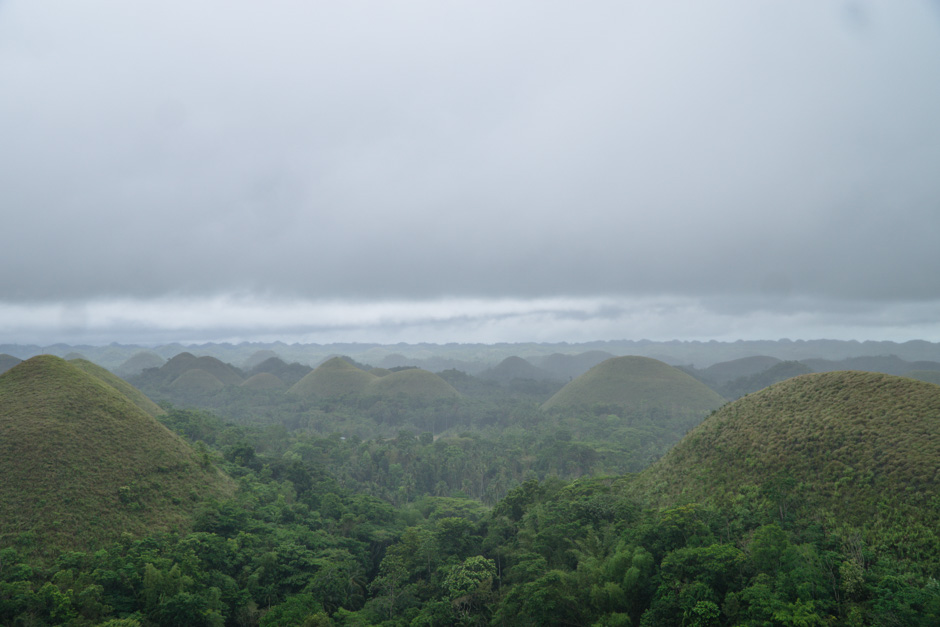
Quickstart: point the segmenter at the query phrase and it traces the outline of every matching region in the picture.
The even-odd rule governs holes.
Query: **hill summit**
[[[16,538],[31,538],[44,553],[71,548],[89,549],[115,539],[123,532],[143,535],[162,530],[185,529],[197,502],[204,497],[222,497],[233,493],[233,482],[122,393],[99,378],[57,357],[43,354],[23,362],[0,376],[0,531],[0,546]]]

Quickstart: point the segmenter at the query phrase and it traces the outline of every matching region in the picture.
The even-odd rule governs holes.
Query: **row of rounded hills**
[[[940,494],[940,385],[881,373],[854,371],[801,374],[730,403],[687,372],[650,358],[625,356],[607,359],[566,384],[542,405],[545,410],[562,411],[593,403],[650,409],[664,420],[680,414],[697,416],[695,427],[664,457],[632,480],[632,489],[649,503],[669,503],[691,498],[707,499],[718,487],[750,482],[786,467],[801,481],[817,483],[813,493],[822,506],[877,527],[877,518],[916,508],[927,525],[940,525],[940,512],[930,506]],[[236,483],[156,419],[163,411],[129,382],[86,360],[41,355],[16,364],[0,376],[0,525],[0,544],[25,532],[40,533],[49,546],[100,545],[123,533],[141,534],[159,530],[185,531],[197,502],[206,498],[222,498],[233,493]],[[457,399],[461,394],[441,376],[421,369],[366,370],[337,356],[298,377],[287,389],[298,395],[332,396],[383,394],[410,395],[431,400]],[[288,384],[273,372],[258,371],[245,378],[238,369],[213,358],[182,354],[140,374],[161,379],[164,385],[190,385],[199,378],[224,386]],[[835,484],[848,471],[867,479],[849,492]],[[875,513],[858,505],[870,501],[876,494],[884,507]],[[279,365],[269,357],[257,365]]]
[[[401,355],[388,356],[377,368],[360,363],[351,358],[336,356],[326,359],[315,368],[301,363],[288,363],[272,350],[258,350],[240,368],[209,355],[196,356],[189,352],[182,352],[168,360],[151,351],[140,351],[113,369],[114,373],[144,389],[162,394],[174,401],[200,399],[234,386],[247,390],[278,391],[304,398],[314,397],[331,398],[359,396],[369,398],[406,397],[420,402],[450,398],[469,392],[460,382],[469,378],[462,372],[452,369],[436,373],[408,364],[408,359]],[[940,384],[940,361],[906,361],[894,356],[859,357],[840,360],[811,359],[788,361],[768,356],[751,356],[714,364],[701,370],[688,365],[675,367],[727,400],[733,400],[797,375],[842,370],[858,370],[905,376]],[[571,355],[558,353],[532,360],[512,356],[475,374],[474,379],[495,386],[506,387],[519,382],[538,382],[541,390],[554,391],[615,356],[609,353],[596,350]],[[22,360],[0,353],[0,373]],[[575,392],[569,390],[559,399],[550,400],[547,406],[554,406]],[[70,352],[64,359],[85,358],[80,353]],[[658,360],[646,360],[646,367],[651,369]],[[596,402],[617,402],[605,400],[605,391]],[[663,376],[672,370],[661,369],[657,376]],[[613,370],[615,361],[607,367]],[[606,377],[597,373],[598,380]]]

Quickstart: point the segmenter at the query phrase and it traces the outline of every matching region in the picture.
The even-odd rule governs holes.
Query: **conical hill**
[[[186,351],[175,356],[171,359],[158,370],[164,386],[171,384],[186,371],[197,369],[207,372],[217,379],[225,386],[236,386],[243,382],[244,378],[236,368],[216,358],[209,356],[197,357]]]
[[[200,368],[193,368],[183,371],[167,388],[180,397],[187,399],[198,399],[213,395],[226,386],[213,374]]]
[[[559,378],[547,370],[538,367],[518,356],[512,356],[505,359],[497,365],[480,373],[479,378],[499,382],[509,382],[515,379],[548,380]]]
[[[137,376],[145,370],[149,368],[159,368],[165,364],[166,360],[159,355],[151,351],[139,351],[115,368],[114,373],[121,377],[126,378]]]
[[[627,356],[608,359],[569,383],[543,404],[542,409],[569,409],[590,408],[597,405],[608,406],[627,414],[664,414],[672,416],[697,415],[701,417],[725,402],[719,395],[697,380],[676,368],[654,359],[636,356]]]
[[[288,392],[303,397],[338,398],[360,394],[378,377],[353,365],[341,357],[333,357],[316,368],[295,384],[289,388]]]
[[[192,512],[201,498],[225,498],[234,492],[234,483],[205,460],[200,460],[193,449],[116,389],[74,365],[54,356],[44,355],[27,360],[0,376],[0,547],[17,538],[47,556],[64,549],[91,549],[118,538],[123,532],[140,535],[188,527]]]
[[[413,401],[426,402],[456,398],[460,396],[459,392],[438,375],[419,368],[412,368],[393,372],[384,376],[375,378],[363,392],[364,396],[383,398],[403,397]]]
[[[240,386],[242,388],[257,390],[266,390],[281,389],[285,388],[284,382],[275,375],[267,372],[260,372],[245,380]]]
[[[933,529],[932,542],[938,542],[936,530],[940,528],[940,462],[940,386],[902,377],[867,372],[845,371],[799,376],[774,385],[724,406],[697,426],[662,459],[637,477],[636,488],[654,503],[714,499],[726,501],[753,490],[777,502],[783,514],[787,508],[834,513],[842,520],[872,529],[884,526],[889,518],[910,528]]]

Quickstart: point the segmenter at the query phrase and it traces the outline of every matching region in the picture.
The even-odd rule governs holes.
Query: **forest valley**
[[[884,501],[854,487],[877,479],[849,473],[824,456],[768,464],[740,482],[667,493],[665,479],[643,473],[698,424],[728,409],[677,417],[656,406],[627,408],[604,402],[547,409],[540,408],[563,384],[521,380],[497,386],[455,371],[441,376],[461,392],[461,397],[414,402],[405,397],[296,398],[277,391],[237,388],[184,406],[140,385],[164,410],[155,418],[192,445],[201,466],[220,469],[237,484],[232,498],[199,500],[188,528],[142,536],[129,533],[90,549],[78,546],[49,551],[41,534],[26,530],[0,542],[0,624],[22,626],[65,625],[87,627],[336,625],[433,626],[456,625],[687,626],[934,626],[940,624],[940,546],[935,525],[940,510],[938,464],[932,448],[924,452],[935,473],[893,490],[913,504],[893,517]],[[130,513],[149,507],[132,482],[122,489],[118,506]],[[870,442],[872,458],[890,457],[889,442]],[[919,438],[936,444],[938,413]],[[690,443],[702,456],[722,449]],[[840,496],[827,502],[830,481]],[[880,512],[877,524],[865,512]],[[681,474],[696,482],[694,469]]]

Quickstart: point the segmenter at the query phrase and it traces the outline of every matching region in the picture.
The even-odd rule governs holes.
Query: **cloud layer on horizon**
[[[330,318],[330,303],[352,303],[368,313],[347,332],[398,328],[382,316],[404,303],[409,335],[451,333],[501,337],[514,331],[557,336],[635,327],[658,331],[657,314],[676,302],[688,317],[670,316],[677,338],[717,333],[716,319],[746,335],[759,327],[772,337],[844,330],[895,337],[914,331],[940,340],[940,246],[940,176],[940,16],[929,3],[600,3],[585,7],[552,2],[360,4],[209,2],[142,7],[111,1],[67,3],[50,12],[34,2],[0,3],[0,123],[0,183],[6,208],[0,253],[0,317],[8,329],[40,334],[44,311],[99,311],[123,302],[129,331],[182,333],[194,311],[225,300],[229,305],[216,320],[232,332],[251,333],[242,322],[251,312],[312,311],[330,333],[343,332]],[[490,302],[479,317],[425,315],[456,303]],[[318,325],[260,321],[255,333],[308,333]],[[543,304],[568,299],[583,317],[578,325]],[[60,337],[70,326],[60,314],[50,314],[46,333]],[[605,317],[597,301],[639,313]]]

